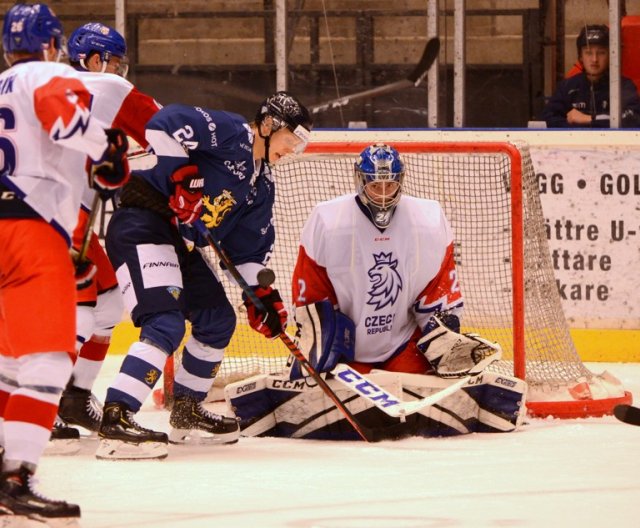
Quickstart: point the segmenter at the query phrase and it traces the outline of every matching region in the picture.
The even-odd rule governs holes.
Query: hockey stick
[[[472,376],[465,376],[443,389],[431,395],[421,399],[405,402],[400,401],[396,397],[361,374],[345,364],[338,364],[331,372],[337,380],[364,398],[370,401],[377,407],[389,416],[403,420],[409,415],[434,405],[461,388],[470,380]]]
[[[335,99],[329,101],[318,105],[311,106],[309,111],[313,114],[348,105],[350,103],[357,100],[376,97],[414,86],[419,86],[438,56],[440,48],[440,42],[439,38],[435,37],[429,40],[426,45],[420,60],[409,76],[405,79],[367,90]]]
[[[622,405],[617,405],[614,409],[614,416],[619,420],[625,423],[637,426],[640,426],[640,408],[624,404],[620,404]]]
[[[93,232],[95,223],[100,207],[101,202],[99,193],[95,191],[95,195],[92,202],[91,209],[83,237],[82,244],[77,257],[77,262],[82,262],[86,259],[86,255],[89,247]]]
[[[323,391],[333,402],[338,410],[342,413],[363,440],[367,442],[374,441],[374,433],[362,425],[349,410],[310,363],[293,341],[285,332],[281,332],[278,336],[286,346],[290,353],[295,357]],[[265,306],[234,265],[218,242],[214,238],[202,220],[198,219],[192,224],[205,239],[237,283],[253,304],[259,311],[266,312]],[[258,274],[259,284],[263,287],[272,283],[276,275],[269,269],[266,273]]]

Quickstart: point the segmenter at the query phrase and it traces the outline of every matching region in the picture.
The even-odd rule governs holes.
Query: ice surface
[[[640,429],[609,418],[571,420],[532,420],[520,432],[509,434],[479,434],[447,439],[411,439],[367,445],[361,442],[331,442],[243,437],[236,445],[203,447],[169,446],[169,457],[163,461],[98,461],[93,457],[98,440],[86,439],[78,456],[43,456],[38,473],[41,491],[52,497],[80,503],[83,528],[289,527],[294,528],[541,527],[615,528],[640,526]],[[618,377],[640,403],[640,364],[588,364],[595,373],[607,370]],[[155,409],[149,399],[137,417],[142,425],[168,431],[168,412]],[[94,391],[101,399],[119,366],[122,356],[109,356]]]

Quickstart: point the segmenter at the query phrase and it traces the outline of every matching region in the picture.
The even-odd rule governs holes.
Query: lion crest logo
[[[402,280],[400,275],[397,270],[398,260],[393,258],[391,253],[383,253],[373,255],[375,263],[373,267],[367,271],[371,282],[371,287],[368,293],[369,297],[367,304],[375,306],[375,310],[380,310],[386,306],[394,303],[402,289]]]
[[[237,203],[230,191],[224,189],[222,193],[211,200],[212,199],[208,196],[203,197],[203,206],[207,212],[203,214],[201,218],[208,228],[217,227],[220,225],[225,215],[230,211],[233,206]]]
[[[148,385],[153,386],[157,381],[159,377],[159,371],[155,369],[151,369],[146,373],[145,377],[145,381]]]

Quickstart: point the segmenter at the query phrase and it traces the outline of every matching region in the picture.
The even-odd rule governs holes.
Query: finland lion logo
[[[379,310],[390,304],[394,303],[402,289],[402,280],[397,270],[398,260],[393,258],[391,253],[383,253],[373,255],[375,263],[373,267],[368,270],[368,275],[372,284],[368,293],[369,297],[367,304],[375,306],[375,310]]]

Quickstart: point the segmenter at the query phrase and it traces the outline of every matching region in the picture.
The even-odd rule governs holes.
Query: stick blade
[[[422,81],[437,58],[440,50],[440,40],[437,36],[429,40],[426,45],[421,58],[419,62],[411,73],[411,74],[406,78],[417,86]]]
[[[623,405],[617,405],[614,409],[614,416],[619,420],[625,423],[633,425],[640,426],[640,408],[629,405],[621,404]]]

